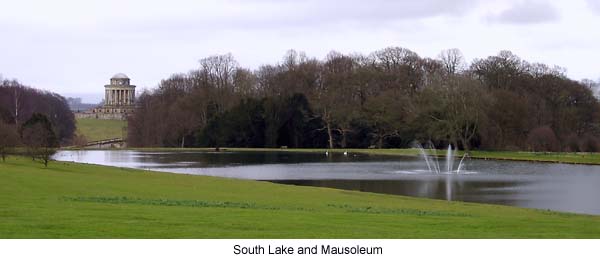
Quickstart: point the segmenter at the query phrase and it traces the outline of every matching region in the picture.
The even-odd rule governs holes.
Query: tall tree
[[[441,61],[443,68],[444,72],[448,75],[454,75],[462,72],[466,66],[462,52],[459,49],[453,48],[454,49],[444,50],[438,55],[438,59]]]
[[[5,161],[6,157],[10,152],[13,149],[19,145],[19,139],[18,134],[15,125],[7,124],[4,120],[0,118],[0,156],[2,159],[2,161]]]
[[[204,145],[218,138],[206,132],[225,130],[229,135],[221,143],[238,145],[336,147],[365,147],[375,145],[381,147],[405,147],[413,140],[431,140],[438,145],[454,144],[465,149],[483,148],[490,149],[527,149],[541,134],[539,128],[549,127],[559,142],[559,149],[586,150],[593,148],[600,137],[600,104],[593,94],[594,82],[576,82],[566,77],[564,69],[525,61],[508,51],[466,64],[459,49],[444,50],[436,59],[422,58],[414,52],[400,47],[389,47],[367,55],[331,52],[321,61],[292,50],[288,51],[279,63],[260,67],[254,71],[240,67],[230,54],[214,56],[201,60],[200,68],[185,74],[175,75],[165,80],[153,91],[141,96],[138,102],[138,110],[129,123],[130,140],[144,146],[183,146]],[[264,134],[263,142],[252,141],[257,134],[247,135],[243,128]],[[249,126],[248,121],[261,121],[259,127]],[[244,119],[233,117],[233,112],[241,116],[243,112],[252,112],[243,115]]]
[[[34,160],[38,159],[41,160],[46,167],[52,155],[55,153],[58,146],[58,140],[55,133],[54,133],[52,125],[50,121],[44,114],[34,113],[29,120],[28,120],[22,125],[21,132],[21,138],[30,155]]]
[[[0,109],[2,109],[3,116],[10,116],[10,120],[14,122],[19,127],[35,113],[40,113],[46,115],[52,123],[60,143],[67,144],[71,139],[75,131],[75,120],[74,115],[69,108],[65,98],[57,94],[32,88],[21,84],[14,80],[0,80]]]

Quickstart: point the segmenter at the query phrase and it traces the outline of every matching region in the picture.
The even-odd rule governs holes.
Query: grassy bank
[[[532,152],[506,152],[502,151],[498,152],[488,151],[473,151],[470,156],[474,158],[484,159],[507,160],[532,161],[541,162],[563,163],[580,164],[600,164],[600,153],[576,153]]]
[[[24,157],[12,157],[5,163],[0,163],[0,238],[600,238],[600,216],[589,216],[489,205],[452,202],[321,188],[287,186],[263,182],[152,172],[82,164],[54,162],[47,168]]]
[[[118,138],[123,138],[125,133],[124,127],[126,127],[126,121],[120,120],[106,120],[87,118],[76,118],[77,133],[85,136],[88,141],[93,141],[109,139]]]

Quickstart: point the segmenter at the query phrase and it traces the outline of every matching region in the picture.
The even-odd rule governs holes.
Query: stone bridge
[[[97,148],[101,149],[114,148],[120,148],[125,147],[126,141],[125,139],[121,138],[114,138],[112,139],[108,139],[89,142],[83,147],[86,148]]]

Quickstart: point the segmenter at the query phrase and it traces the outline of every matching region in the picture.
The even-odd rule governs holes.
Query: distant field
[[[580,215],[493,205],[455,202],[312,187],[302,187],[264,182],[213,177],[185,175],[62,162],[51,162],[48,169],[26,157],[10,157],[6,163],[0,163],[0,238],[600,238],[600,216]]]
[[[78,134],[82,134],[86,137],[88,141],[92,141],[124,137],[124,128],[127,124],[126,121],[120,120],[106,120],[86,118],[82,118],[80,119],[76,119],[77,126],[77,130]]]

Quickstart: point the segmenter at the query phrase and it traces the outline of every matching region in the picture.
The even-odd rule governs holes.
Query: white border
[[[600,240],[0,240],[0,265],[92,265],[245,265],[300,265],[304,266],[323,265],[430,265],[443,266],[458,265],[462,266],[471,265],[574,265],[597,264]],[[383,255],[233,255],[233,245],[293,246],[291,247],[322,245],[344,246],[382,246]]]

